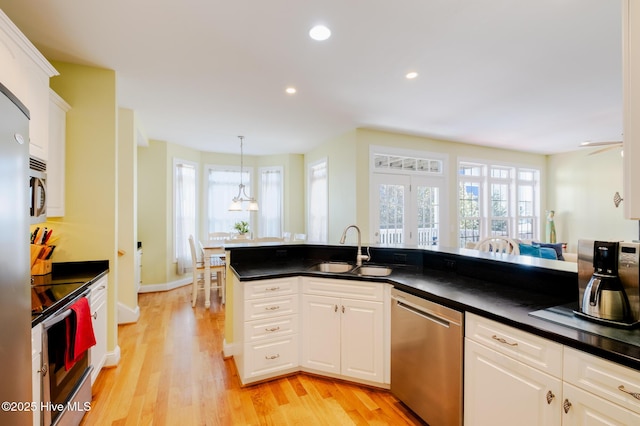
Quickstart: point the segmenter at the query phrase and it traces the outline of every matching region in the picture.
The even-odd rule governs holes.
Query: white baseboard
[[[126,305],[118,301],[117,306],[117,316],[118,324],[134,323],[138,321],[140,314],[140,310],[139,306],[136,306],[135,309],[132,309]]]
[[[121,351],[119,345],[116,345],[115,349],[114,350],[107,353],[107,355],[105,363],[105,367],[114,367],[118,365],[121,357]]]
[[[184,278],[170,282],[158,284],[146,284],[140,286],[139,293],[154,292],[166,291],[192,284],[193,281],[192,276],[189,276]]]
[[[223,357],[226,358],[233,356],[235,356],[238,352],[238,345],[235,343],[231,343],[227,344],[226,339],[223,339]]]

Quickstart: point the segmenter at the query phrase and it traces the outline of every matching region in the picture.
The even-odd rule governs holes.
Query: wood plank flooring
[[[215,293],[212,294],[212,307],[204,309],[203,297],[199,298],[195,309],[190,304],[190,285],[167,292],[139,294],[139,303],[141,314],[138,323],[118,326],[118,339],[121,351],[121,361],[117,367],[103,369],[93,387],[92,409],[84,416],[81,425],[291,425],[424,425],[424,423],[387,391],[304,374],[299,374],[248,387],[241,387],[232,359],[223,359],[222,350],[224,323],[224,307],[219,304]]]

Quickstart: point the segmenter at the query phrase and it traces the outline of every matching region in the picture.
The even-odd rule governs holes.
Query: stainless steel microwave
[[[30,202],[29,211],[31,224],[43,222],[46,220],[47,210],[47,199],[46,176],[46,163],[43,161],[32,156],[29,160],[29,198]]]

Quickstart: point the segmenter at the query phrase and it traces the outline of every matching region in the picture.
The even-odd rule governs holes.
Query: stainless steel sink
[[[364,265],[366,266],[360,266],[354,269],[351,273],[363,276],[382,277],[390,275],[392,271],[392,269],[388,267],[382,266]]]
[[[351,271],[354,267],[354,264],[343,262],[324,262],[313,265],[307,269],[313,271],[332,273],[343,273]]]

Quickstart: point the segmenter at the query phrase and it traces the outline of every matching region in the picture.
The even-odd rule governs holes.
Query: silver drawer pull
[[[270,332],[274,332],[280,330],[280,329],[279,325],[278,327],[268,328],[265,329],[265,331]]]
[[[278,306],[273,306],[269,307],[266,307],[265,310],[269,310],[271,311],[280,309],[280,307]]]
[[[624,386],[622,385],[621,385],[617,387],[619,390],[635,398],[636,399],[640,400],[640,393],[636,392],[632,392],[625,390]]]
[[[513,343],[511,343],[504,339],[505,338],[498,337],[495,335],[493,335],[492,338],[493,339],[501,343],[506,344],[510,346],[517,346],[518,344],[517,342]]]
[[[270,360],[276,359],[280,357],[280,355],[278,354],[270,356],[265,356],[265,359]]]
[[[276,291],[280,289],[280,287],[272,287],[268,288],[265,288],[265,291]]]
[[[96,319],[97,321],[98,314],[97,310],[93,315],[91,315],[95,321]]]

